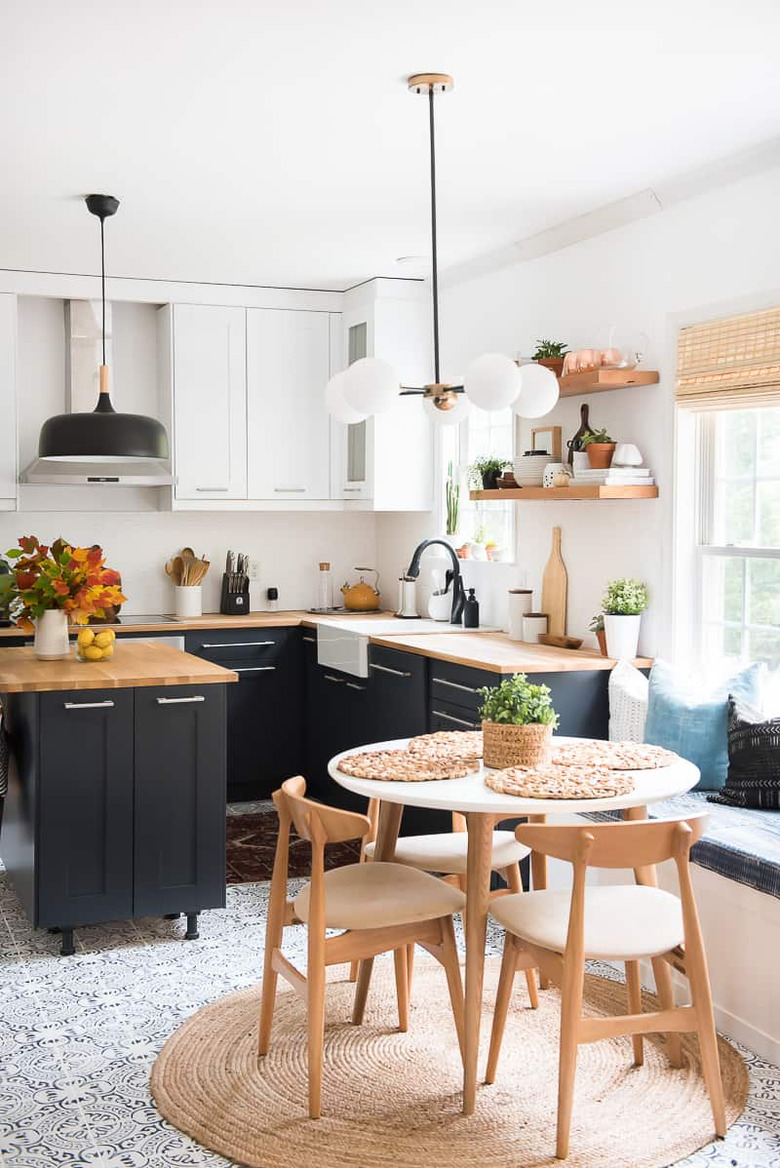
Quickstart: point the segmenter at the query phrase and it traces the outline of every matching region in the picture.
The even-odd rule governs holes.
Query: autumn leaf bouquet
[[[87,548],[77,547],[59,537],[49,546],[40,543],[36,536],[21,537],[18,547],[6,552],[6,558],[10,563],[13,580],[9,608],[17,623],[22,624],[39,619],[48,611],[58,610],[66,614],[68,621],[85,625],[91,617],[106,619],[106,610],[119,605],[126,600],[121,590],[121,579],[118,572],[105,566],[103,550],[97,545]]]

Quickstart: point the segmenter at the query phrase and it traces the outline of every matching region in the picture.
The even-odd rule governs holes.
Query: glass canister
[[[330,562],[324,561],[319,563],[316,581],[314,607],[315,611],[329,611],[333,609],[334,605],[333,581]]]
[[[77,637],[77,659],[84,662],[98,662],[110,659],[113,655],[114,651],[115,634],[113,630],[108,628],[102,629],[98,627],[85,627],[80,630]]]

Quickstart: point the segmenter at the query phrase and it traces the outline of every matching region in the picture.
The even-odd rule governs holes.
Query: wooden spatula
[[[541,610],[548,615],[548,634],[558,637],[565,635],[566,627],[567,593],[567,574],[561,553],[561,527],[553,527],[552,532],[552,550],[543,574],[542,583],[542,603]]]

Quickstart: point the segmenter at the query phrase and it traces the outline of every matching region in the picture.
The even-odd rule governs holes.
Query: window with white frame
[[[453,537],[459,546],[466,543],[477,545],[475,554],[481,558],[506,562],[514,561],[515,545],[515,508],[511,501],[492,500],[488,501],[471,500],[468,493],[480,485],[470,478],[470,468],[479,457],[494,457],[504,459],[510,465],[513,457],[514,417],[512,410],[488,411],[472,408],[466,420],[458,426],[441,428],[444,469],[452,462],[453,475],[460,487],[460,501],[457,533]]]

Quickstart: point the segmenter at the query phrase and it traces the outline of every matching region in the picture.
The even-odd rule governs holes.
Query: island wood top
[[[114,654],[110,659],[96,662],[82,662],[76,659],[74,647],[67,658],[47,661],[36,657],[33,649],[27,647],[5,648],[0,653],[0,694],[101,689],[221,684],[239,681],[235,672],[166,645],[158,646],[150,642],[116,641]]]
[[[370,638],[371,643],[398,649],[432,658],[501,674],[528,673],[543,673],[611,670],[617,662],[591,649],[574,650],[512,640],[504,633],[477,632],[467,633],[377,636]],[[650,668],[652,659],[639,658],[634,661],[636,668]]]

